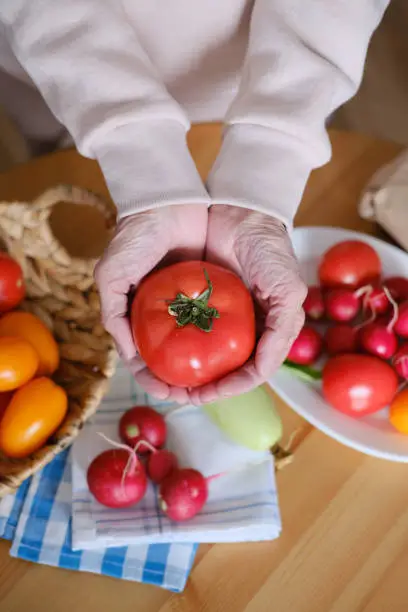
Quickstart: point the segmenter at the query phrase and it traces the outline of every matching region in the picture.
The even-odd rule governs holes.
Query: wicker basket
[[[112,341],[101,325],[99,300],[93,281],[94,260],[71,257],[54,235],[51,228],[50,218],[54,205],[61,202],[67,202],[95,207],[104,217],[106,228],[110,231],[115,225],[115,214],[111,207],[97,196],[79,188],[59,186],[45,192],[32,203],[12,202],[0,202],[0,239],[6,249],[21,265],[26,280],[27,296],[22,308],[40,317],[53,333],[59,343],[61,362],[54,379],[66,389],[69,399],[68,413],[63,423],[44,447],[25,459],[13,460],[0,455],[0,498],[20,485],[22,481],[41,468],[72,442],[85,422],[96,410],[107,388],[108,380],[115,371],[116,355]]]

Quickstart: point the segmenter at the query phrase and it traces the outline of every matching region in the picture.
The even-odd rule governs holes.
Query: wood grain
[[[343,446],[315,430],[275,396],[276,402],[283,419],[286,441],[296,429],[295,462],[277,475],[284,531],[278,541],[270,543],[201,546],[184,594],[176,595],[148,586],[40,566],[13,559],[8,556],[8,543],[0,542],[0,612],[42,612],[47,604],[53,612],[68,612],[73,610],[131,612],[279,612],[406,612],[408,608],[408,591],[405,587],[408,562],[408,467],[367,457]],[[399,146],[355,134],[332,132],[333,157],[330,163],[312,174],[296,219],[298,225],[334,225],[375,234],[377,228],[358,217],[356,206],[361,190],[376,169],[394,157],[400,150]],[[97,163],[83,158],[73,151],[63,151],[18,167],[0,176],[0,199],[31,199],[45,188],[58,182],[74,183],[109,197]],[[222,136],[218,125],[194,126],[189,136],[189,144],[201,175],[205,179],[219,148]],[[87,242],[75,221],[68,227],[66,210],[64,221],[56,219],[56,231],[64,231],[67,242],[82,249]]]

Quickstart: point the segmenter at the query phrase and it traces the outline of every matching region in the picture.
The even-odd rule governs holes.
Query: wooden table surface
[[[129,612],[298,612],[408,612],[407,568],[408,564],[408,466],[374,459],[342,446],[308,425],[277,398],[285,428],[285,437],[299,427],[294,462],[277,475],[284,532],[277,541],[270,543],[201,546],[184,594],[172,594],[155,587],[46,567],[12,559],[8,555],[9,543],[0,542],[0,612],[39,612],[49,608],[52,612],[71,612],[75,610]],[[296,220],[299,225],[332,225],[375,233],[375,227],[357,217],[356,203],[363,186],[376,169],[394,157],[400,148],[359,135],[333,132],[333,160],[312,175]],[[107,196],[106,187],[96,163],[82,158],[73,151],[64,151],[29,163],[0,176],[0,200],[34,198],[42,189],[60,182],[77,184]],[[206,175],[219,148],[220,132],[218,125],[202,125],[191,130],[189,144],[202,176]],[[83,226],[81,230],[60,211],[63,221],[56,219],[56,227],[73,234],[67,241],[86,243]]]

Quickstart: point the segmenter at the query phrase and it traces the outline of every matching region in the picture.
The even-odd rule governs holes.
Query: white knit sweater
[[[3,61],[4,69],[26,72],[39,89],[52,111],[71,133],[80,152],[99,161],[121,216],[165,204],[205,202],[229,203],[263,211],[291,224],[310,171],[328,160],[331,153],[324,122],[333,111],[355,93],[360,82],[368,43],[389,1],[383,0],[11,0],[0,4],[0,24],[17,62]],[[223,120],[226,125],[222,149],[205,187],[201,181],[187,148],[185,136],[191,121]]]

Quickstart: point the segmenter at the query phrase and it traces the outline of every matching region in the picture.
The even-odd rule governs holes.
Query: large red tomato
[[[335,288],[342,287],[357,288],[372,282],[378,281],[381,274],[381,262],[376,252],[371,246],[364,242],[356,240],[348,240],[336,244],[325,252],[320,263],[319,270],[320,283],[325,287]]]
[[[237,276],[224,268],[205,262],[191,261],[177,264],[162,269],[150,275],[141,283],[132,305],[131,322],[134,338],[141,356],[147,365],[156,376],[169,384],[181,387],[196,387],[217,379],[238,368],[247,361],[255,346],[255,318],[253,302],[249,291]]]
[[[5,253],[0,253],[0,312],[2,313],[10,310],[17,306],[23,299],[25,295],[25,288],[22,270],[20,266],[15,260]]]
[[[348,415],[360,417],[377,411],[387,406],[392,400],[398,388],[398,378],[391,366],[377,357],[355,354],[346,354],[331,358],[326,364],[323,373],[323,393],[325,398],[334,408]]]

